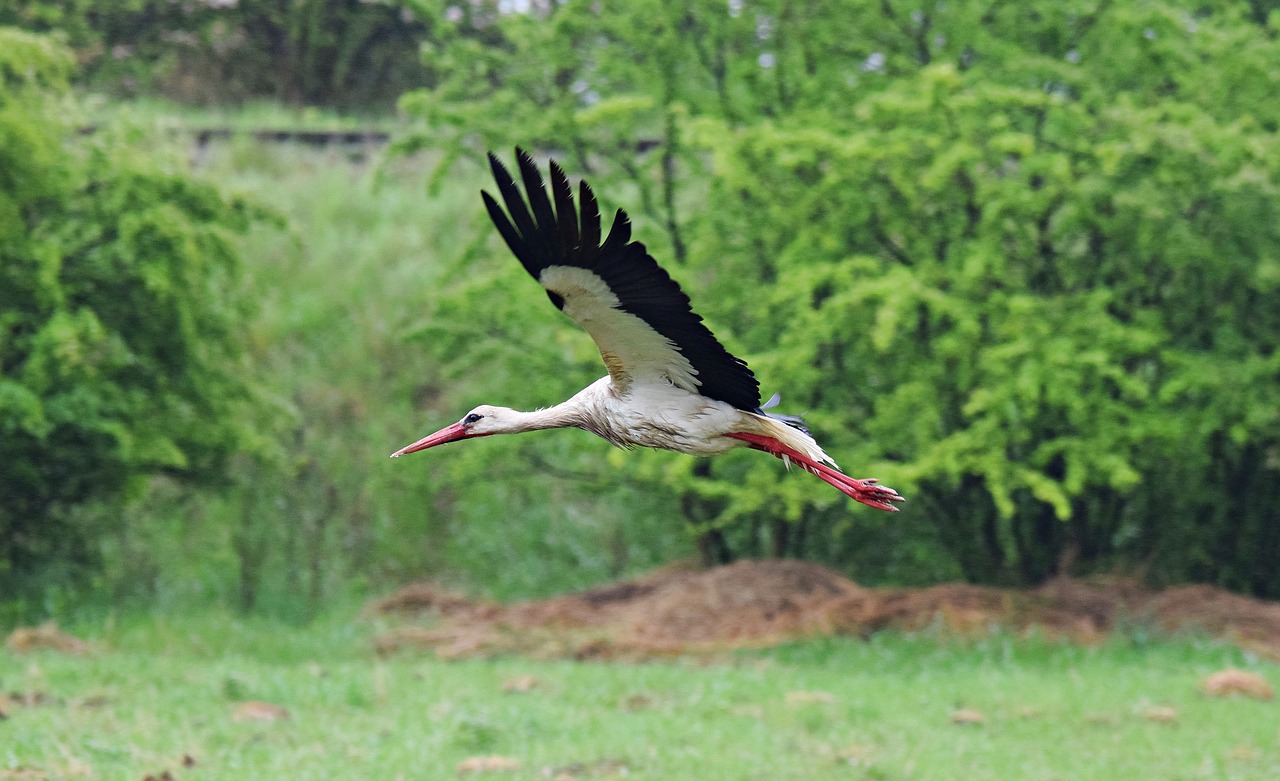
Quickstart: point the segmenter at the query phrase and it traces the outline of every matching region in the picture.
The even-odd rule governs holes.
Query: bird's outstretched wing
[[[550,164],[551,198],[532,158],[518,147],[515,151],[528,205],[508,170],[490,152],[489,159],[506,212],[488,192],[481,193],[492,220],[505,241],[530,274],[542,284],[553,303],[585,329],[599,349],[615,386],[624,393],[635,383],[659,380],[751,412],[760,407],[759,383],[744,361],[728,353],[692,309],[688,297],[637,241],[630,241],[630,221],[624,211],[618,209],[608,236],[601,241],[601,218],[596,198],[586,181],[579,182],[580,212],[574,206],[572,188],[563,171],[553,160]]]

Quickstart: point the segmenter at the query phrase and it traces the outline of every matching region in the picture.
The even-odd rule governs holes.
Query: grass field
[[[578,663],[514,658],[453,662],[409,654],[381,660],[370,651],[373,625],[335,618],[301,629],[210,615],[187,619],[137,619],[83,631],[95,649],[87,656],[0,653],[0,691],[9,693],[8,718],[0,722],[0,778],[115,778],[238,779],[453,779],[469,757],[504,756],[520,764],[495,778],[766,779],[981,779],[1080,780],[1269,779],[1280,777],[1280,720],[1275,702],[1207,698],[1196,688],[1202,676],[1227,666],[1249,667],[1278,682],[1280,670],[1230,647],[1206,641],[1125,639],[1092,649],[1001,636],[962,642],[931,636],[876,635],[869,642],[841,638],[705,660],[639,664]],[[286,708],[290,716],[273,722],[233,718],[245,701],[263,701]],[[983,723],[954,723],[961,708],[982,713]],[[527,692],[503,691],[523,675]]]

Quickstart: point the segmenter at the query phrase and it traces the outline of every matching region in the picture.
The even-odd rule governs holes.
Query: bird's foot
[[[901,502],[905,499],[893,489],[879,484],[875,478],[859,479],[846,477],[842,484],[836,486],[849,496],[859,502],[878,509],[895,512],[899,509],[891,502]]]

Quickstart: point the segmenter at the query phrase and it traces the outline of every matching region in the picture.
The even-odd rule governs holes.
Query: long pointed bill
[[[467,438],[468,434],[461,423],[455,423],[443,429],[405,447],[391,454],[393,458],[462,439]]]

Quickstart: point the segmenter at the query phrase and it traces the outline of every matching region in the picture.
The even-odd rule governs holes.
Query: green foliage
[[[217,479],[229,454],[248,445],[241,412],[248,396],[240,376],[238,323],[244,314],[238,287],[238,264],[228,234],[245,229],[251,216],[242,204],[224,199],[212,188],[161,167],[141,151],[108,139],[75,142],[57,116],[71,55],[45,38],[0,27],[0,242],[0,594],[36,593],[65,579],[34,577],[54,565],[82,577],[79,567],[93,557],[91,541],[101,530],[83,528],[87,517],[73,511],[95,502],[110,504],[136,493],[144,476],[161,474],[204,481]],[[112,513],[98,513],[96,521],[104,524]]]
[[[418,63],[416,41],[426,27],[391,3],[362,0],[240,0],[236,2],[173,2],[166,0],[19,0],[0,8],[0,23],[62,35],[84,65],[83,77],[90,85],[122,95],[162,95],[190,103],[223,103],[268,98],[294,105],[333,105],[353,109],[387,109],[401,91],[430,77],[430,68]]]
[[[733,349],[748,358],[767,386],[782,382],[787,409],[805,413],[826,448],[856,474],[874,474],[908,494],[909,510],[895,518],[861,513],[804,479],[778,480],[776,464],[734,457],[706,463],[653,458],[628,466],[628,479],[672,491],[687,522],[721,530],[742,551],[766,542],[775,552],[815,556],[898,581],[958,571],[972,580],[1026,583],[1063,571],[1139,567],[1158,579],[1200,579],[1279,596],[1280,420],[1280,234],[1276,195],[1280,178],[1278,40],[1262,5],[1123,2],[907,5],[856,0],[807,5],[572,1],[529,14],[500,13],[493,5],[420,2],[418,14],[439,19],[426,51],[440,71],[437,85],[405,97],[403,108],[432,124],[421,144],[448,143],[445,164],[517,142],[546,149],[593,182],[605,203],[629,208],[639,230]],[[515,354],[486,356],[490,402],[527,398],[530,376],[578,373],[583,353],[557,354],[559,324],[537,319],[521,324]],[[487,309],[518,269],[476,268],[432,315],[473,335],[511,325]]]

